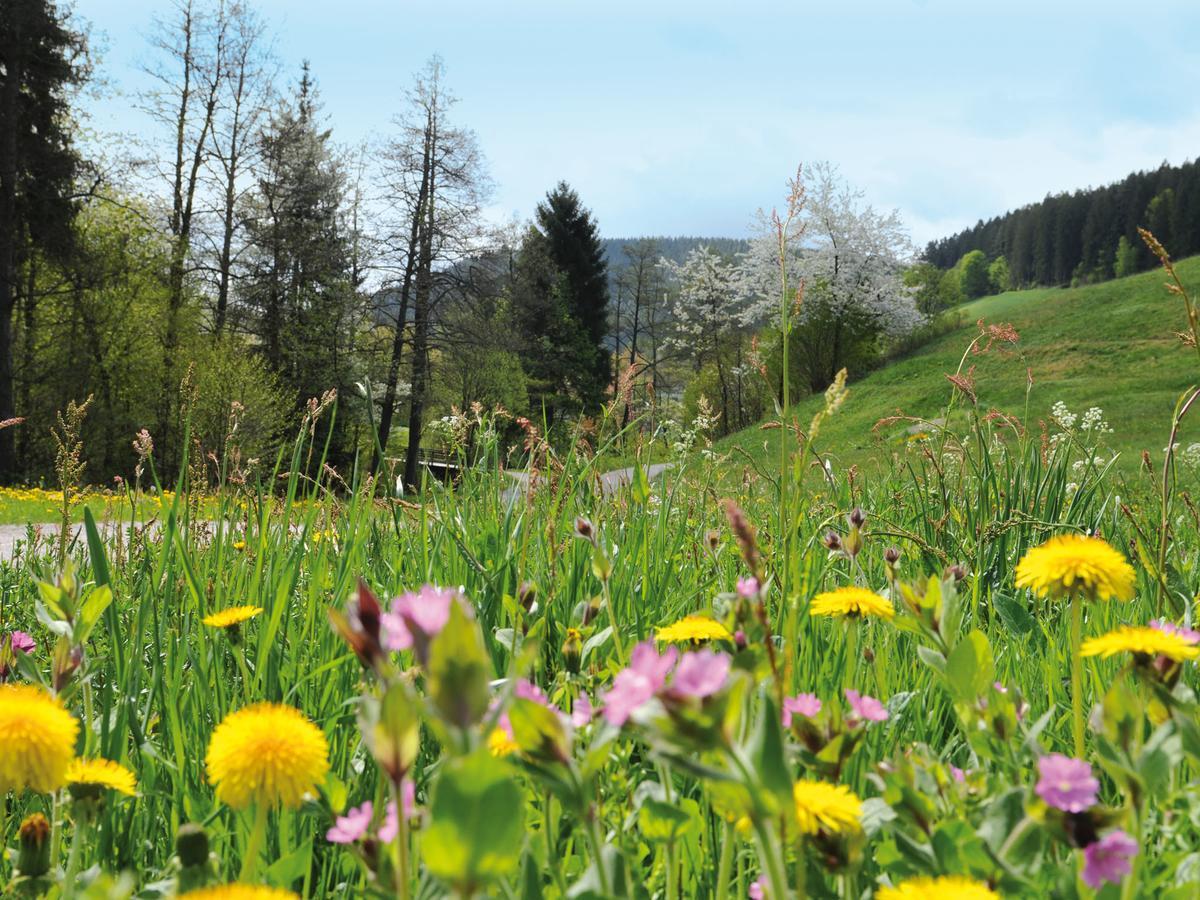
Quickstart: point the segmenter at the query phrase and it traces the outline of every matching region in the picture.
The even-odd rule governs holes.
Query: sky
[[[1064,0],[891,0],[887,2],[604,0],[441,0],[435,3],[394,0],[253,0],[272,30],[283,77],[294,81],[303,58],[310,61],[336,141],[348,146],[375,146],[387,136],[414,74],[432,53],[443,56],[449,88],[460,98],[453,119],[476,132],[495,186],[488,213],[496,221],[528,217],[543,194],[562,178],[577,190],[608,238],[647,235],[745,236],[757,211],[783,203],[787,178],[805,161],[828,160],[878,208],[898,208],[917,245],[1055,192],[1112,182],[1133,171],[1194,158],[1200,150],[1200,74],[1200,2],[1068,2]],[[142,135],[152,126],[133,102],[146,83],[139,67],[154,58],[147,40],[153,18],[167,0],[75,0],[73,8],[102,50],[103,91],[89,102],[96,127]]]

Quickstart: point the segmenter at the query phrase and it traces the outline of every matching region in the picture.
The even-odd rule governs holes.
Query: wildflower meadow
[[[1127,484],[1105,460],[1103,410],[1088,410],[1083,431],[1063,406],[1054,439],[982,412],[961,371],[950,376],[944,416],[887,472],[840,471],[821,459],[821,426],[856,399],[839,377],[812,422],[777,419],[790,436],[774,470],[742,468],[712,451],[682,453],[652,480],[636,454],[630,479],[614,492],[597,490],[599,465],[630,427],[608,417],[574,446],[555,452],[529,424],[524,480],[507,477],[495,435],[460,455],[460,476],[402,499],[380,479],[300,478],[323,407],[314,406],[270,478],[206,485],[204,505],[189,503],[188,471],[168,489],[152,469],[100,518],[85,501],[80,539],[64,544],[31,540],[0,566],[4,636],[0,654],[0,785],[4,794],[2,879],[13,896],[96,897],[687,897],[1068,898],[1195,897],[1200,890],[1200,722],[1195,692],[1200,633],[1194,626],[1200,522],[1168,459],[1154,491]],[[148,495],[162,511],[155,530],[136,518]]]

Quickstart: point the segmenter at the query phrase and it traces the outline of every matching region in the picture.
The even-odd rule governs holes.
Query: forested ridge
[[[1040,201],[980,222],[956,234],[930,242],[924,252],[924,260],[940,269],[950,269],[971,251],[981,251],[989,260],[1006,259],[1008,271],[1008,287],[1049,286],[1096,282],[1149,269],[1158,263],[1137,235],[1137,227],[1149,228],[1176,258],[1200,253],[1200,162],[1188,161],[1180,165],[1163,164],[1156,169],[1136,172],[1113,184],[1050,195]]]

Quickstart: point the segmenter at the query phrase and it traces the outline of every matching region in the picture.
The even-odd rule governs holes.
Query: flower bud
[[[185,823],[178,829],[175,846],[179,867],[177,879],[177,893],[182,894],[205,887],[213,874],[208,837],[203,826],[195,823]]]
[[[572,674],[577,674],[580,670],[582,654],[582,639],[581,632],[574,628],[567,628],[566,637],[562,646],[562,653],[566,669]]]
[[[968,571],[965,565],[961,563],[957,563],[946,568],[946,577],[952,577],[955,582],[961,582],[966,576]]]
[[[860,507],[856,507],[848,514],[848,522],[852,528],[861,528],[865,523],[866,514]]]
[[[527,612],[531,612],[536,602],[537,592],[537,587],[531,582],[526,581],[521,584],[518,590],[518,600],[523,609]]]
[[[594,596],[584,609],[582,625],[586,627],[598,616],[602,606],[602,598],[599,596]]]
[[[19,848],[16,866],[23,877],[36,878],[46,875],[50,867],[50,851],[49,840],[51,832],[50,822],[40,813],[33,813],[22,821],[19,830]]]
[[[185,823],[179,828],[176,838],[176,853],[183,868],[207,864],[209,857],[209,841],[205,830],[202,825],[194,823]]]
[[[587,519],[579,515],[575,520],[574,527],[574,532],[576,536],[590,542],[595,543],[595,530],[593,524]]]
[[[884,552],[884,558],[886,563],[893,566],[898,562],[901,556],[901,550],[895,547],[887,547]]]
[[[719,532],[714,529],[710,529],[705,534],[705,542],[710,553],[716,553],[719,548]]]
[[[830,530],[824,535],[823,542],[826,548],[832,552],[836,552],[842,550],[841,537],[834,531]]]

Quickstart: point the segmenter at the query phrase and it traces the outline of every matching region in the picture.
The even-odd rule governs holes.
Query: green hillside
[[[967,358],[964,371],[975,365],[974,377],[980,410],[998,409],[1025,419],[1027,366],[1034,382],[1029,392],[1028,426],[1036,433],[1057,400],[1076,413],[1098,405],[1114,430],[1107,443],[1121,454],[1120,469],[1135,470],[1144,448],[1160,461],[1175,403],[1187,386],[1200,382],[1200,364],[1194,351],[1183,347],[1174,333],[1187,329],[1183,301],[1164,290],[1165,273],[1159,270],[1082,288],[1016,291],[978,300],[960,307],[964,325],[853,384],[846,405],[824,426],[820,439],[821,454],[840,466],[855,464],[865,468],[887,462],[909,442],[911,422],[875,427],[880,419],[899,414],[930,419],[942,417],[951,389],[945,374],[955,372],[970,342],[978,334],[977,319],[989,324],[1012,323],[1021,338],[1012,351],[996,350]],[[781,432],[754,428],[724,438],[717,449],[764,462]],[[1200,256],[1179,263],[1180,275],[1193,294],[1200,292]],[[805,426],[822,399],[813,396],[798,404],[798,420]],[[1180,432],[1183,444],[1200,439],[1200,419],[1195,419]]]

